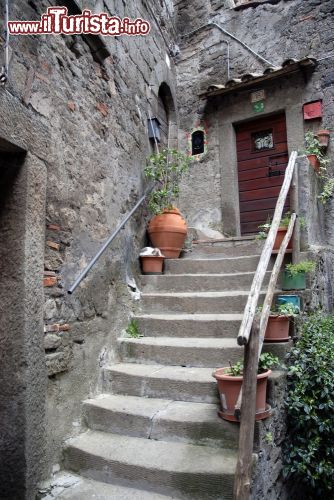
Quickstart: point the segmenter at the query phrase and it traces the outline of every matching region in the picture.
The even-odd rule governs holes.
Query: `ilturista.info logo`
[[[145,36],[149,34],[151,29],[150,23],[144,19],[138,18],[132,20],[126,17],[122,19],[116,16],[110,16],[106,13],[94,14],[90,10],[86,9],[79,15],[68,15],[68,8],[61,6],[56,6],[47,8],[47,13],[42,15],[40,21],[8,21],[8,30],[11,35],[43,35],[47,34],[60,35],[62,34],[67,35],[85,34],[109,36],[119,36],[123,35],[132,36]]]

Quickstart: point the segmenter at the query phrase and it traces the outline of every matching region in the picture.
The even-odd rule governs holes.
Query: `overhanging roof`
[[[299,72],[313,71],[316,66],[317,62],[315,58],[310,56],[299,60],[290,58],[283,61],[282,65],[278,67],[267,67],[262,74],[256,73],[245,73],[239,78],[230,79],[224,84],[213,84],[209,86],[206,92],[200,94],[200,98],[207,98],[227,94],[241,90],[245,90],[253,88],[263,83],[287,76],[288,75]]]

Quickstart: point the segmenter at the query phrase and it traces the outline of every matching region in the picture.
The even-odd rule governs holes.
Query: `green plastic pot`
[[[284,271],[282,279],[282,289],[285,290],[304,290],[306,287],[306,273],[304,272],[300,272],[295,275],[291,275],[288,271]]]

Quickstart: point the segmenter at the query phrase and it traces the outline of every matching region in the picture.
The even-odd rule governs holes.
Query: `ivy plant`
[[[288,264],[284,267],[291,277],[296,277],[299,273],[307,273],[312,272],[314,271],[316,267],[316,263],[313,261],[309,260],[305,260],[295,264]]]
[[[184,173],[188,171],[191,159],[185,154],[180,152],[176,149],[169,149],[165,148],[161,152],[150,155],[147,162],[144,172],[146,178],[155,182],[156,184],[149,197],[148,206],[149,210],[155,215],[162,213],[164,209],[172,209],[173,203],[178,197],[180,191],[179,184]]]
[[[306,485],[309,498],[334,498],[334,348],[334,315],[326,315],[318,311],[301,323],[301,334],[297,343],[288,356],[288,393],[286,404],[288,414],[289,434],[286,444],[285,457],[285,474],[293,480],[298,481]]]
[[[262,373],[278,365],[279,361],[278,357],[270,353],[262,353],[259,359],[258,374]],[[243,376],[243,363],[239,361],[233,365],[229,361],[229,367],[226,371],[226,375],[239,376]]]

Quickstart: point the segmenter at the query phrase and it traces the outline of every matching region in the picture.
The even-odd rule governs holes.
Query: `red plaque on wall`
[[[311,120],[319,118],[322,118],[322,102],[323,101],[320,100],[316,101],[304,104],[303,108],[304,120]]]

